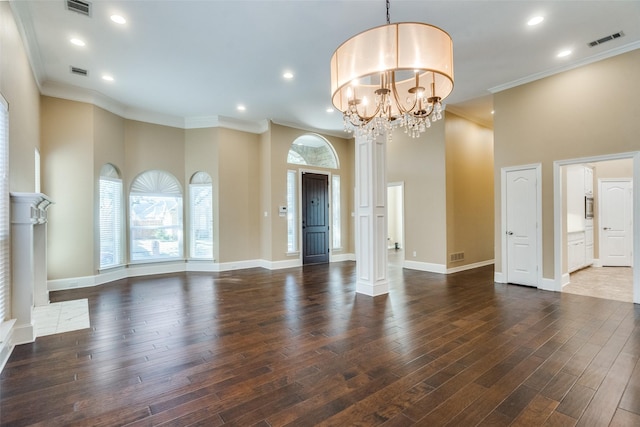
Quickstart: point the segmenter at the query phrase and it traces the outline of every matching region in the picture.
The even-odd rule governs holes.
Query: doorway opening
[[[388,228],[387,246],[389,253],[389,265],[395,265],[402,266],[404,259],[404,249],[405,245],[404,240],[404,182],[387,183],[387,222]]]
[[[555,204],[554,215],[555,274],[558,291],[638,303],[640,302],[640,282],[634,265],[637,261],[638,227],[633,222],[634,212],[638,212],[637,182],[638,153],[624,153],[620,154],[555,162],[554,183]]]

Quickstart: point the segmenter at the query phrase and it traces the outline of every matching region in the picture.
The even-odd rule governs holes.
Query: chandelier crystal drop
[[[442,119],[442,101],[453,91],[453,44],[450,36],[440,28],[428,24],[412,22],[390,24],[389,13],[389,0],[387,0],[387,24],[370,29],[351,38],[338,47],[331,59],[331,85],[333,105],[343,113],[345,132],[355,132],[356,137],[374,138],[385,133],[389,139],[393,129],[397,127],[404,128],[404,132],[414,138],[419,136],[435,122]]]

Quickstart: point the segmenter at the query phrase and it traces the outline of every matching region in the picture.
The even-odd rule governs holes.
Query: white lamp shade
[[[385,25],[368,30],[353,37],[338,47],[331,59],[331,81],[332,101],[335,107],[344,112],[349,108],[348,99],[352,97],[351,90],[355,91],[355,97],[361,99],[366,97],[370,104],[372,112],[374,108],[375,91],[380,87],[379,83],[380,75],[387,71],[396,71],[398,102],[404,104],[410,88],[415,87],[415,72],[419,74],[420,86],[425,88],[425,97],[435,96],[444,99],[453,91],[453,44],[450,36],[440,28],[422,23],[405,22]],[[435,93],[431,94],[431,83],[435,83]]]

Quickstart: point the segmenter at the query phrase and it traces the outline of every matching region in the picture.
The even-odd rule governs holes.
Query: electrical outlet
[[[413,251],[413,257],[415,258],[417,256],[417,252],[415,251]]]

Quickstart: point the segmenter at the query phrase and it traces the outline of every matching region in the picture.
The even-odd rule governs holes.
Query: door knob
[[[609,230],[612,228],[608,227],[603,227],[603,230]]]
[[[512,235],[515,234],[511,231],[507,231],[506,234],[508,235]]]

